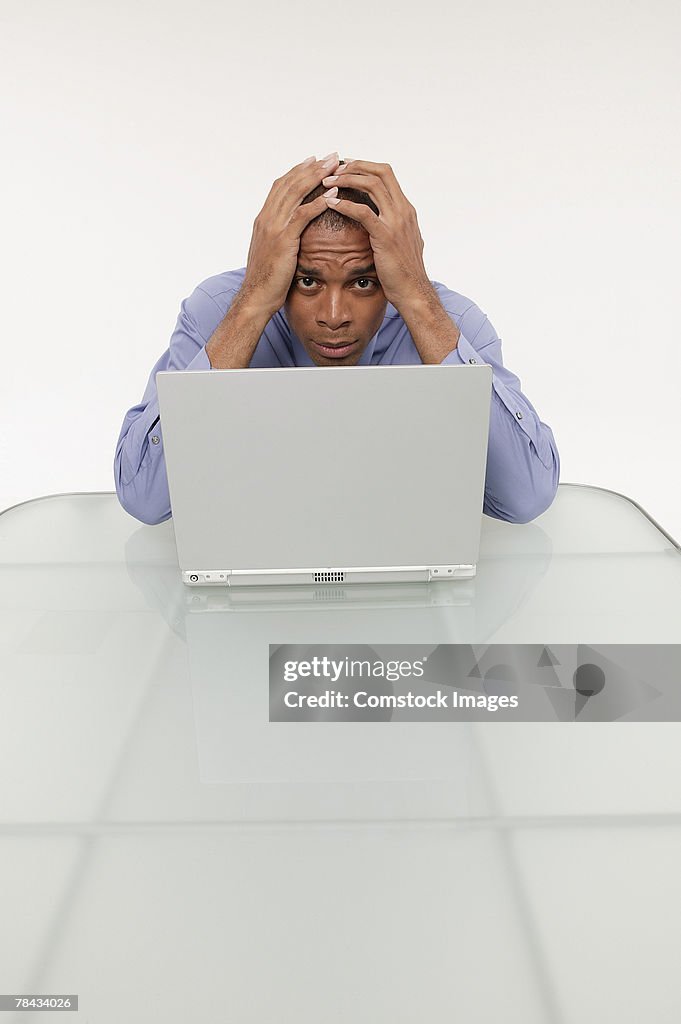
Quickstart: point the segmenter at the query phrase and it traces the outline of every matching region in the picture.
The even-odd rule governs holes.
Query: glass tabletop
[[[470,644],[681,643],[681,554],[675,543],[630,500],[597,488],[562,485],[552,508],[533,523],[518,527],[484,517],[478,577],[469,581],[321,588],[276,588],[245,594],[181,585],[171,522],[146,528],[125,514],[112,494],[59,495],[28,502],[0,514],[0,771],[0,867],[4,896],[0,952],[2,988],[5,993],[79,993],[82,1018],[95,1024],[146,1021],[430,1021],[597,1022],[677,1021],[681,1010],[674,969],[681,947],[677,914],[681,844],[681,736],[678,723],[310,722],[278,724],[268,722],[268,644]],[[9,1020],[45,1019],[24,1011]]]

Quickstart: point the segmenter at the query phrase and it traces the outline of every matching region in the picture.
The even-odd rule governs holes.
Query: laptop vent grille
[[[343,590],[339,588],[325,588],[327,589],[313,591],[313,599],[322,601],[337,600],[347,600],[347,593]]]
[[[314,574],[314,583],[341,583],[345,581],[345,573],[342,571],[316,571]]]

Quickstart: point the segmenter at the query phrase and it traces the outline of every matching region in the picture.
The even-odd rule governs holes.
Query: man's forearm
[[[227,313],[213,333],[206,345],[206,353],[213,369],[245,368],[249,366],[259,340],[273,313],[263,309],[252,294],[240,291],[235,297]]]
[[[424,364],[438,364],[457,347],[460,332],[442,305],[435,289],[430,286],[420,294],[402,302],[396,307],[405,323]]]

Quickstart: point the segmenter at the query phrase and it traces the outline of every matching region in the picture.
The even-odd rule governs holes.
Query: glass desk
[[[531,525],[515,526],[484,518],[478,577],[467,582],[292,589],[247,595],[184,587],[179,580],[171,522],[146,528],[125,514],[111,494],[63,495],[28,502],[0,514],[0,766],[1,992],[21,994],[78,993],[83,1024],[219,1022],[297,1024],[493,1022],[531,1024],[677,1023],[681,1017],[677,964],[681,953],[681,728],[677,723],[268,723],[268,644],[489,643],[681,643],[681,552],[632,501],[596,488],[562,485],[553,507]],[[43,1013],[8,1013],[3,1021],[45,1021]]]

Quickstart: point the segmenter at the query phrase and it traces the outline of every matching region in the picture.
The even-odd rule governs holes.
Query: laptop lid
[[[369,580],[402,570],[401,579],[427,579],[428,568],[475,565],[478,555],[491,389],[491,366],[462,366],[321,367],[158,372],[157,381],[170,494],[180,569],[199,578],[191,582],[234,583],[236,574],[268,582],[340,582]]]

